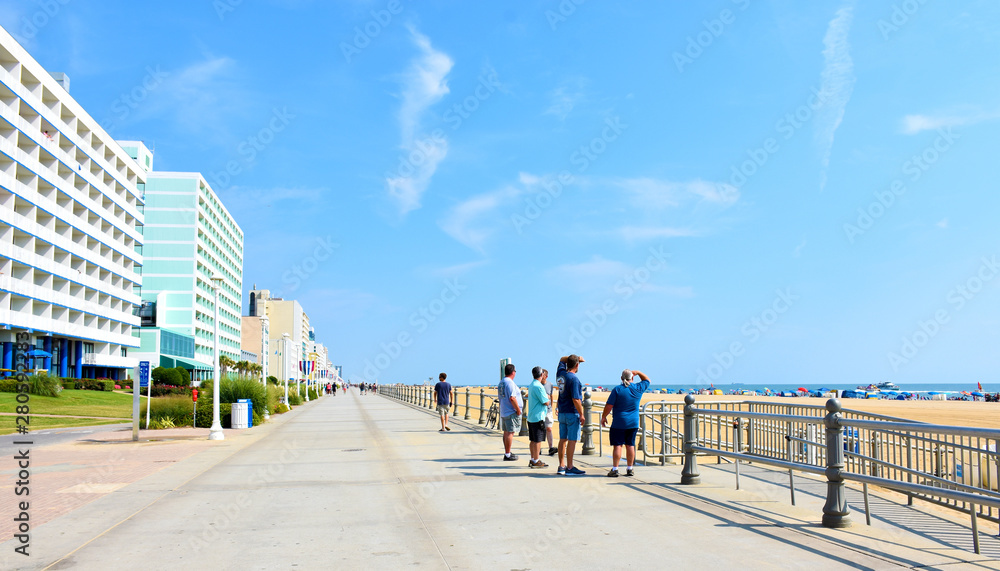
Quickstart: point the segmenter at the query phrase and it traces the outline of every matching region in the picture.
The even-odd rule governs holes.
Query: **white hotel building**
[[[139,303],[145,172],[66,91],[67,80],[57,81],[4,30],[0,28],[0,337],[3,369],[12,370],[15,334],[27,333],[38,357],[28,364],[63,377],[120,379],[137,363],[127,350],[139,345],[132,332],[140,323],[133,310]]]

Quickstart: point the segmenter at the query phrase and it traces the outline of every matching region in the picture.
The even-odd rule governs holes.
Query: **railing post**
[[[427,408],[434,410],[436,407],[436,398],[435,391],[433,387],[425,387],[426,392],[428,401],[427,404]]]
[[[877,433],[871,436],[870,449],[872,460],[881,460],[881,455],[880,451],[881,445],[881,440]],[[870,474],[875,477],[879,477],[881,473],[881,465],[876,462],[871,462],[870,470]]]
[[[832,528],[843,528],[851,526],[850,509],[846,500],[844,480],[842,474],[844,467],[844,438],[840,420],[841,404],[838,399],[829,399],[826,404],[827,414],[824,419],[826,430],[827,464],[825,473],[827,477],[827,498],[823,509],[822,526]]]
[[[593,438],[594,426],[591,420],[593,415],[591,413],[593,405],[592,396],[589,388],[585,391],[583,401],[584,423],[582,429],[582,446],[581,455],[594,455],[595,449]]]
[[[470,420],[470,389],[466,386],[465,393],[466,399],[464,420]]]
[[[521,430],[518,436],[528,436],[528,422],[527,418],[528,404],[528,397],[529,391],[526,387],[521,389],[523,407],[522,405],[522,417]]]
[[[697,419],[693,411],[695,399],[693,395],[689,394],[685,396],[684,417],[684,465],[682,472],[681,484],[686,485],[700,484],[700,475],[697,464],[696,456],[693,447],[696,443]]]
[[[480,412],[478,424],[485,424],[485,416],[486,412],[485,403],[485,389],[481,387],[480,392]]]
[[[458,397],[459,393],[457,388],[453,388],[452,395],[454,406],[452,417],[456,418],[458,417],[459,403]]]

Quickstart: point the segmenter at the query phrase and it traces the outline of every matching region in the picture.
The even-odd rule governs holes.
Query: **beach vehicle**
[[[876,388],[883,391],[899,391],[900,387],[890,381],[884,381],[876,385]]]

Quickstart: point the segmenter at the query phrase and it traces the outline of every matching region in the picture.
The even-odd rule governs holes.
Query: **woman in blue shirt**
[[[639,425],[639,413],[642,396],[650,385],[648,377],[642,371],[625,369],[621,375],[622,383],[611,391],[603,411],[601,421],[601,426],[607,426],[607,416],[612,413],[613,419],[609,432],[609,439],[613,449],[613,465],[607,477],[619,477],[618,468],[622,454],[622,445],[626,448],[627,469],[626,476],[634,476],[633,468],[635,457],[635,438]],[[633,382],[637,375],[641,382]]]

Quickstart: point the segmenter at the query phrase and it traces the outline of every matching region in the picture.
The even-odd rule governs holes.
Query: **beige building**
[[[270,297],[270,290],[259,290],[255,287],[250,293],[250,317],[266,317],[268,321],[268,334],[269,344],[275,345],[274,350],[280,352],[284,364],[276,358],[269,359],[268,374],[281,379],[285,374],[301,378],[298,372],[298,361],[307,360],[312,349],[313,341],[308,316],[297,301]],[[288,334],[288,342],[282,341]],[[276,357],[277,353],[269,356]]]
[[[270,354],[269,319],[265,316],[261,317],[255,316],[241,316],[241,349],[246,352],[251,352],[257,355],[256,363],[264,366],[261,375],[265,377],[270,374],[269,369]]]

